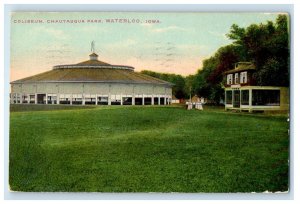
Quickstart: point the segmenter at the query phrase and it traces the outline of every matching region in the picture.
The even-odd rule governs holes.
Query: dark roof
[[[255,70],[256,68],[254,64],[249,62],[238,62],[237,64],[236,62],[236,66],[235,69],[232,69],[223,73],[227,74],[234,73],[244,71],[251,70]]]
[[[12,83],[24,83],[47,82],[107,82],[138,83],[143,83],[150,84],[148,83],[157,84],[172,85],[171,83],[149,76],[134,72],[130,70],[126,70],[110,68],[111,69],[97,68],[62,68],[58,69],[55,69],[32,76],[11,82]]]
[[[97,57],[99,56],[95,53],[90,54],[89,56]]]

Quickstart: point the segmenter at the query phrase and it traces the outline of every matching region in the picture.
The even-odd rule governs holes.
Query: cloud
[[[57,39],[61,40],[65,40],[71,37],[63,31],[61,30],[48,27],[44,27],[40,26],[41,27],[37,27],[33,33],[37,32],[37,34],[40,33],[46,34]]]
[[[176,26],[167,26],[169,27],[161,28],[157,28],[151,29],[152,32],[159,33],[167,32],[172,31],[186,31],[186,29]]]
[[[121,48],[124,48],[124,50],[127,50],[131,48],[137,44],[137,41],[133,39],[129,38],[127,39],[125,39],[121,41],[116,41],[112,43],[106,44],[105,43],[105,47],[110,49],[117,50]]]
[[[214,31],[208,31],[208,33],[219,38],[223,38],[222,39],[228,40],[227,35],[226,37],[226,33],[221,33]]]
[[[141,23],[140,25],[144,27],[151,27],[155,24],[145,23]]]

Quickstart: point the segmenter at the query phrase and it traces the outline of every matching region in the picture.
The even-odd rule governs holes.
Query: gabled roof
[[[244,71],[251,70],[255,70],[256,68],[254,64],[250,62],[239,62],[235,64],[235,69],[232,69],[223,73],[227,74],[234,73]]]
[[[93,57],[97,57],[99,56],[95,53],[90,54],[89,56]]]

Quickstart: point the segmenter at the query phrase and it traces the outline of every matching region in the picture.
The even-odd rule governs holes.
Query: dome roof
[[[53,69],[70,68],[94,68],[111,69],[123,69],[134,70],[134,68],[130,66],[116,65],[112,65],[108,63],[101,61],[98,60],[98,55],[95,53],[93,53],[88,56],[90,56],[90,60],[85,61],[75,64],[61,65],[57,65],[53,67]]]
[[[130,66],[116,65],[112,65],[105,62],[100,61],[91,57],[97,57],[98,55],[94,53],[90,55],[91,59],[90,60],[82,62],[76,64],[64,65],[60,65],[54,66],[52,70],[28,77],[11,82],[12,84],[16,83],[32,83],[55,82],[82,82],[80,83],[89,82],[97,82],[102,83],[106,82],[113,83],[131,83],[152,84],[156,84],[172,86],[172,84],[168,82],[146,75],[134,72],[134,68]]]

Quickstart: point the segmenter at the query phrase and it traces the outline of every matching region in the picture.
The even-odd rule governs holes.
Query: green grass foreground
[[[200,111],[193,110],[189,111],[179,107],[125,107],[116,106],[85,109],[51,110],[50,106],[44,106],[46,111],[30,111],[28,106],[25,113],[15,107],[10,115],[10,145],[9,180],[11,191],[67,191],[114,192],[249,192],[276,191],[288,191],[289,124],[285,116],[273,116],[258,114],[243,114],[226,112],[221,109],[207,109]]]

